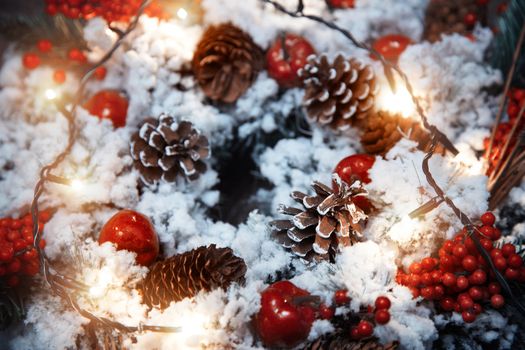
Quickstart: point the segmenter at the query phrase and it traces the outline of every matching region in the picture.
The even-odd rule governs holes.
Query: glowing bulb
[[[103,267],[100,271],[98,275],[98,279],[94,285],[90,287],[89,292],[90,296],[94,298],[98,298],[103,296],[106,292],[112,280],[113,276],[112,271],[107,267]]]
[[[397,84],[397,88],[395,93],[387,86],[383,87],[380,91],[376,98],[376,101],[378,109],[387,111],[393,114],[400,114],[406,118],[414,115],[416,111],[414,103],[410,94],[406,88],[403,84]]]
[[[53,100],[57,98],[58,95],[56,91],[52,89],[46,89],[44,93],[45,97],[49,100]]]
[[[176,13],[179,19],[184,20],[188,17],[188,12],[183,8],[179,8]]]
[[[70,181],[70,186],[73,190],[78,191],[82,190],[84,188],[84,184],[81,180],[77,179],[74,179]]]

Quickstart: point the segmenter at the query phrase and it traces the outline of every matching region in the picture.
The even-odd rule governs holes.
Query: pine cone
[[[130,152],[134,161],[134,165],[139,171],[143,184],[150,186],[154,185],[161,179],[167,182],[174,182],[178,176],[183,176],[189,180],[196,180],[207,168],[203,160],[209,157],[210,152],[207,138],[194,128],[192,123],[188,121],[177,122],[171,117],[167,115],[161,115],[158,120],[151,118],[146,119],[140,129],[131,137]]]
[[[197,46],[193,59],[193,69],[197,80],[206,95],[213,100],[229,103],[235,102],[251,85],[256,78],[259,71],[263,69],[264,63],[264,57],[262,49],[256,45],[249,35],[237,27],[231,24],[223,24],[216,26],[211,26],[206,30]]]
[[[232,283],[244,281],[246,266],[242,259],[234,255],[230,248],[218,248],[213,244],[209,246],[203,246],[182,254],[175,255],[168,259],[155,263],[143,281],[139,284],[138,288],[143,297],[143,301],[151,307],[155,306],[165,310],[171,302],[179,301],[187,297],[194,297],[200,290],[209,291],[219,288],[226,288]]]
[[[329,336],[325,338],[320,338],[315,341],[305,348],[305,350],[396,350],[398,347],[398,343],[396,342],[383,345],[379,343],[377,339],[353,340],[339,334],[336,337]]]
[[[441,40],[441,34],[448,34],[457,33],[463,35],[470,33],[470,29],[465,23],[465,16],[470,13],[475,14],[482,24],[486,24],[486,6],[480,6],[476,4],[476,0],[432,0],[429,4],[426,11],[425,18],[424,39],[433,42]]]
[[[282,214],[294,216],[290,219],[270,221],[272,234],[285,248],[289,248],[297,255],[307,260],[333,260],[340,247],[351,245],[356,242],[362,231],[361,223],[368,217],[353,201],[357,195],[366,195],[366,191],[357,182],[350,186],[336,177],[338,190],[334,192],[330,187],[318,182],[311,184],[316,194],[309,196],[301,192],[295,191],[290,194],[293,199],[304,206],[304,209],[282,206],[278,209]]]
[[[366,65],[354,58],[346,59],[341,55],[337,56],[331,64],[326,55],[310,57],[307,64],[298,73],[305,86],[305,93],[303,101],[309,120],[317,122],[323,125],[328,125],[334,129],[344,130],[349,128],[352,120],[364,118],[373,105],[376,88],[375,74],[371,66]]]
[[[424,151],[428,151],[431,139],[430,134],[422,127],[420,121],[406,118],[399,114],[393,115],[383,111],[373,111],[367,118],[359,122],[357,126],[363,130],[361,138],[361,142],[364,148],[367,153],[385,155],[404,135],[410,139],[418,142],[418,148]]]

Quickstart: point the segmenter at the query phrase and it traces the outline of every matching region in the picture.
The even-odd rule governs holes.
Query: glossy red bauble
[[[121,210],[108,220],[101,230],[98,242],[101,244],[105,242],[111,242],[115,244],[118,250],[128,250],[137,254],[136,260],[138,264],[146,266],[154,262],[159,252],[159,243],[157,235],[151,222],[147,217],[137,212],[130,210]]]
[[[380,296],[376,298],[375,305],[376,310],[378,310],[385,309],[386,310],[390,308],[391,304],[391,302],[389,298],[384,296]]]
[[[489,226],[493,226],[495,222],[495,218],[496,219],[494,214],[490,212],[485,212],[480,218],[483,225]]]
[[[355,5],[355,0],[328,0],[329,5],[334,8],[353,8]]]
[[[334,172],[338,174],[342,181],[352,184],[354,181],[358,180],[366,184],[370,183],[369,172],[375,161],[375,157],[367,154],[356,154],[347,157],[340,161],[335,168]]]
[[[382,325],[387,324],[390,320],[390,315],[389,311],[381,309],[383,310],[380,310],[376,311],[375,315],[375,319],[377,323]]]
[[[280,86],[287,87],[300,86],[300,81],[297,74],[298,70],[304,67],[307,62],[307,57],[315,53],[314,49],[308,41],[303,37],[292,34],[285,34],[282,36],[278,37],[268,51],[266,56],[269,75],[278,82]]]
[[[254,319],[254,324],[258,334],[265,345],[269,347],[285,347],[290,348],[296,346],[307,338],[313,322],[315,318],[315,312],[314,308],[300,301],[310,295],[307,291],[297,287],[292,283],[288,281],[280,281],[271,285],[261,293],[261,307]]]
[[[128,101],[120,92],[113,90],[103,90],[91,97],[85,105],[86,109],[93,115],[95,115],[102,119],[110,119],[115,127],[121,127],[125,126],[128,106]]]
[[[378,38],[373,44],[373,49],[383,55],[385,59],[393,62],[397,61],[399,57],[412,42],[411,39],[403,35],[394,34],[392,35],[388,35]],[[377,59],[373,54],[371,58]]]

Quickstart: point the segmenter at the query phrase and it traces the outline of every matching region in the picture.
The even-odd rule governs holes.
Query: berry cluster
[[[33,246],[34,241],[32,233],[33,223],[31,215],[28,214],[23,217],[17,219],[11,218],[4,218],[0,219],[0,277],[5,279],[8,286],[13,287],[19,284],[21,275],[32,276],[36,275],[39,271],[40,267],[38,252]],[[41,233],[44,225],[50,218],[52,214],[48,211],[41,211],[39,214],[39,229]],[[45,240],[41,238],[39,246],[42,250],[45,246]]]
[[[374,324],[385,325],[390,321],[390,314],[389,310],[391,305],[390,299],[385,296],[380,296],[376,298],[374,307],[368,306],[359,313],[360,318],[356,325],[350,329],[350,336],[354,339],[358,340],[372,336],[374,329]],[[347,305],[351,300],[348,296],[346,290],[337,290],[334,295],[334,300],[337,305]],[[321,304],[320,312],[324,304]]]
[[[487,170],[487,175],[489,175],[493,172],[495,167],[502,157],[506,157],[509,153],[509,152],[515,144],[518,136],[525,126],[525,120],[522,119],[512,140],[510,140],[509,147],[505,155],[502,154],[504,146],[508,139],[511,131],[517,121],[520,110],[525,106],[525,89],[520,89],[514,88],[509,91],[508,97],[509,101],[507,105],[507,109],[508,121],[500,123],[497,127],[494,142],[490,156],[488,154],[488,150],[490,138],[485,138],[484,143],[484,147],[486,151],[485,158],[488,158],[489,166]]]
[[[464,321],[471,324],[483,310],[482,304],[490,305],[494,308],[499,308],[503,306],[505,301],[501,293],[501,286],[496,280],[493,272],[479,252],[473,239],[468,235],[467,230],[463,229],[451,240],[446,240],[439,250],[439,258],[427,257],[410,265],[408,273],[399,271],[396,279],[398,283],[409,287],[415,297],[421,296],[427,300],[439,301],[440,308],[445,311],[454,311],[461,314]],[[501,237],[501,232],[494,227],[495,217],[492,213],[488,212],[481,216],[482,226],[478,227],[478,232],[473,233],[479,240],[483,248],[488,252],[495,267],[510,281],[525,282],[525,269],[521,256],[516,253],[516,247],[509,243],[502,245],[500,249],[493,243]]]
[[[46,12],[50,15],[55,15],[60,13],[69,18],[74,19],[89,19],[98,16],[103,17],[106,21],[111,22],[115,21],[128,22],[135,16],[138,11],[142,1],[140,0],[46,0]],[[160,7],[156,4],[152,3],[145,9],[145,13],[151,17],[163,17],[163,13]]]
[[[71,48],[67,53],[67,58],[61,57],[62,54],[53,49],[53,44],[48,39],[42,39],[37,42],[35,51],[25,53],[22,58],[22,62],[25,68],[31,70],[37,68],[43,63],[53,64],[73,68],[83,67],[87,62],[87,58],[84,52],[77,48]],[[56,84],[62,84],[67,80],[66,71],[63,69],[56,69],[53,74],[53,79]],[[93,74],[96,79],[103,80],[106,75],[106,67],[98,67]]]

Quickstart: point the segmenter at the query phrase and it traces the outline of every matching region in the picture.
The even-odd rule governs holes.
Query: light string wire
[[[38,253],[42,272],[45,281],[49,286],[52,292],[66,301],[69,306],[82,316],[90,320],[96,325],[106,329],[113,330],[123,333],[130,333],[147,331],[167,333],[179,332],[182,328],[164,326],[148,325],[140,323],[136,326],[128,326],[105,317],[98,316],[80,307],[71,291],[79,292],[88,290],[88,286],[54,270],[49,259],[40,247],[42,233],[39,229],[39,206],[38,201],[45,190],[47,182],[61,182],[51,172],[59,166],[71,152],[78,132],[75,122],[75,113],[82,100],[85,87],[94,71],[107,62],[121,45],[125,39],[137,26],[140,17],[151,0],[143,0],[134,19],[130,22],[125,31],[113,30],[118,38],[108,52],[84,74],[80,81],[80,85],[75,95],[71,109],[67,110],[61,103],[57,106],[68,122],[68,143],[64,150],[50,163],[42,168],[39,174],[39,179],[34,188],[34,194],[31,206],[31,215],[33,222],[32,232],[34,239],[33,245]]]
[[[331,29],[340,33],[350,40],[357,47],[366,50],[379,60],[384,68],[385,74],[390,84],[391,89],[395,92],[395,85],[392,70],[399,74],[403,81],[416,107],[416,110],[424,126],[431,133],[431,145],[422,162],[422,169],[429,185],[433,188],[437,196],[430,200],[435,202],[435,205],[425,205],[415,210],[412,214],[420,212],[424,213],[436,208],[440,204],[445,202],[451,209],[461,222],[467,229],[468,234],[473,240],[478,250],[493,272],[496,278],[503,288],[511,298],[521,312],[525,315],[525,308],[519,300],[517,299],[505,278],[492,262],[490,255],[481,244],[478,235],[483,236],[467,215],[457,207],[436,182],[430,170],[429,162],[433,155],[438,144],[441,144],[455,156],[459,153],[450,140],[436,127],[428,122],[425,112],[419,102],[419,98],[415,95],[411,84],[408,77],[398,65],[385,59],[378,51],[359,41],[348,31],[334,23],[316,15],[305,14],[303,0],[299,0],[295,11],[286,9],[283,5],[276,1],[272,0],[259,0],[263,3],[271,5],[278,11],[294,18],[305,18],[323,25]],[[425,206],[430,207],[421,210]]]

